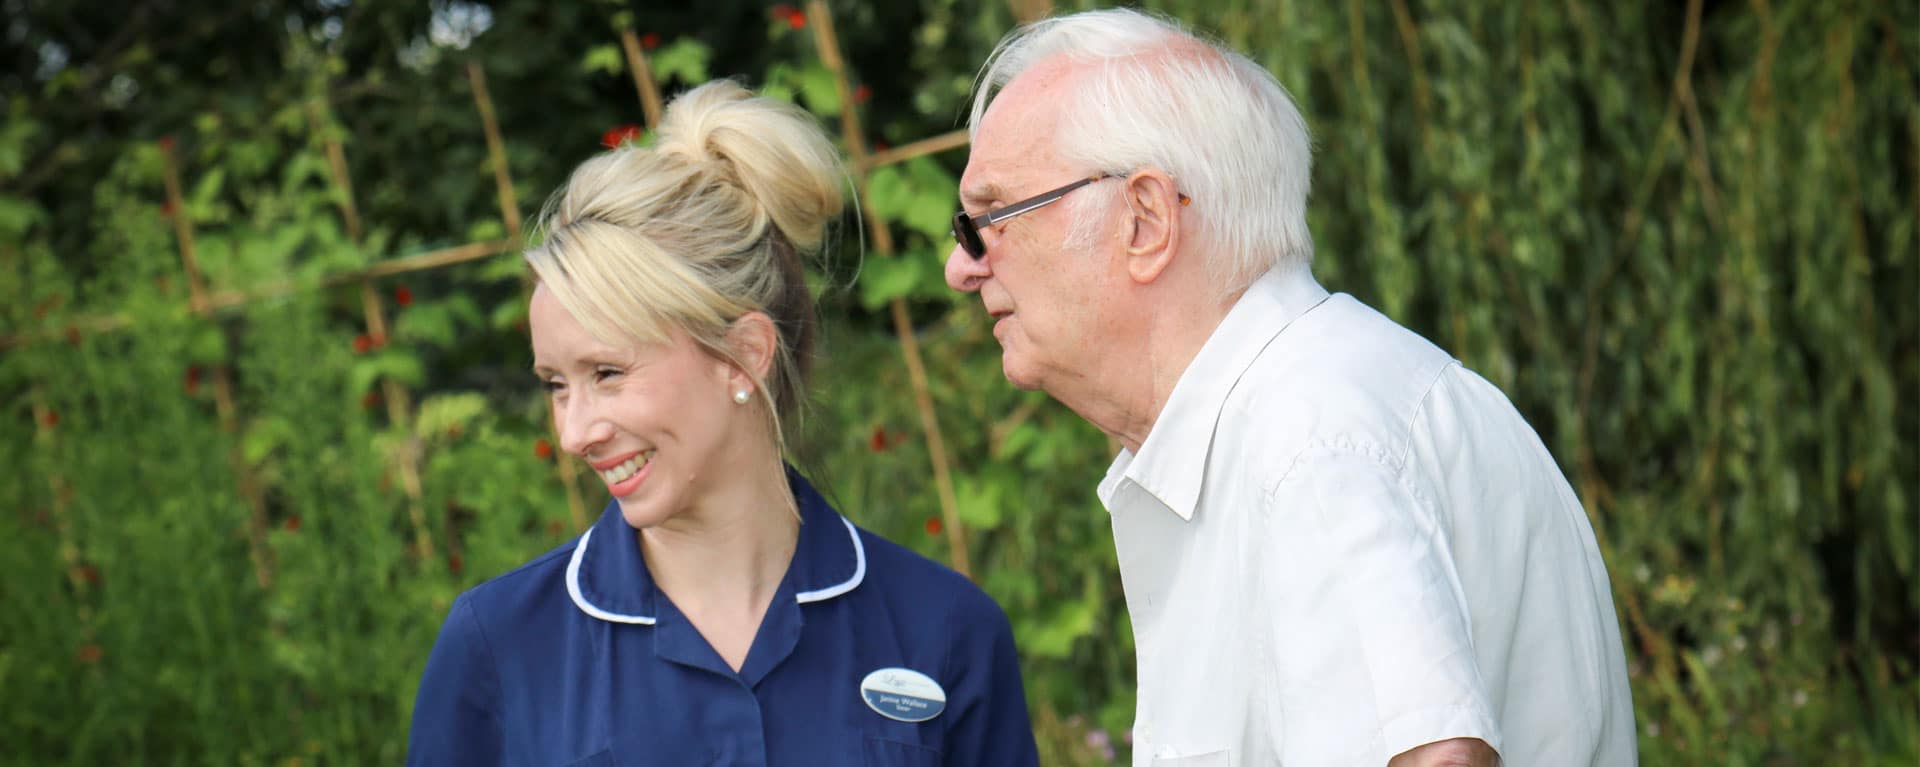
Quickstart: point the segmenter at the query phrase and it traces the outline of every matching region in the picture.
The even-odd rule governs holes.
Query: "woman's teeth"
[[[651,459],[653,452],[649,451],[634,457],[615,467],[599,472],[607,484],[615,484],[627,479],[644,467]]]

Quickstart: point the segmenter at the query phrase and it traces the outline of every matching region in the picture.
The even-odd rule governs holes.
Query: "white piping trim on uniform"
[[[573,554],[567,570],[566,581],[569,594],[576,606],[589,615],[610,622],[645,625],[653,625],[656,619],[652,617],[625,615],[613,613],[597,608],[586,601],[580,589],[578,581],[579,570],[593,529],[589,528],[582,536]]]
[[[845,593],[857,587],[863,580],[866,567],[864,548],[854,525],[846,518],[840,517],[847,528],[856,554],[856,570],[849,580],[835,586],[817,590],[799,593],[796,597],[799,604],[825,600]]]
[[[611,622],[644,625],[655,625],[655,617],[627,615],[609,612],[594,606],[586,601],[579,586],[579,570],[593,529],[589,528],[582,536],[574,551],[567,570],[566,581],[569,595],[578,608],[590,616]],[[847,527],[856,555],[856,570],[847,581],[831,587],[796,594],[797,603],[806,603],[826,600],[851,591],[863,582],[866,565],[864,548],[854,524],[842,517],[843,524]]]

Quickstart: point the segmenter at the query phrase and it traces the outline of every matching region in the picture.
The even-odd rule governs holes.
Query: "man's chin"
[[[1018,364],[1007,358],[1007,356],[1003,351],[1003,374],[1010,384],[1020,389],[1029,391],[1040,390],[1041,386],[1037,376],[1028,371],[1021,368]]]

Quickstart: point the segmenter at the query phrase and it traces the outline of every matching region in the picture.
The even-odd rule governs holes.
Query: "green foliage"
[[[709,48],[695,41],[682,39],[664,47],[651,55],[650,60],[657,78],[664,82],[677,82],[688,86],[697,85],[711,79],[708,73]]]
[[[0,439],[0,687],[32,695],[0,717],[1,763],[395,763],[402,755],[415,682],[451,597],[568,539],[581,525],[538,442],[548,435],[544,406],[526,373],[524,271],[514,256],[379,281],[390,334],[372,338],[355,283],[326,288],[323,278],[411,253],[507,237],[466,66],[484,64],[518,204],[529,213],[614,126],[642,121],[616,29],[646,32],[652,69],[672,92],[714,76],[737,76],[834,120],[852,105],[873,141],[900,145],[955,128],[979,61],[1012,21],[998,2],[835,3],[835,22],[861,95],[845,105],[807,30],[758,3],[725,1],[669,10],[600,3],[489,7],[491,26],[463,41],[445,34],[450,4],[291,4],[272,13],[199,16],[162,4],[124,9],[28,1],[11,21],[0,144]],[[1437,341],[1502,388],[1539,429],[1587,504],[1611,571],[1630,660],[1644,763],[1911,765],[1920,754],[1916,540],[1920,287],[1920,14],[1910,3],[1713,2],[1691,21],[1686,5],[1190,2],[1148,3],[1254,53],[1296,96],[1316,136],[1316,273]],[[948,556],[926,443],[889,305],[902,301],[925,359],[976,576],[1013,620],[1046,764],[1104,764],[1132,721],[1132,642],[1105,514],[1091,492],[1115,447],[1105,436],[1042,395],[1007,386],[987,317],[940,280],[961,151],[874,169],[863,190],[901,254],[861,253],[865,222],[850,221],[814,279],[828,323],[814,401],[799,439],[805,466],[852,519],[939,560]],[[174,223],[189,222],[210,291],[275,290],[212,317],[191,313]],[[362,232],[350,235],[325,140],[341,141]],[[171,146],[185,200],[166,204],[163,144]],[[394,396],[419,400],[409,424],[389,421]]]
[[[950,236],[950,226],[955,207],[955,177],[930,158],[919,157],[898,165],[879,168],[869,175],[867,192],[873,214],[937,241]]]

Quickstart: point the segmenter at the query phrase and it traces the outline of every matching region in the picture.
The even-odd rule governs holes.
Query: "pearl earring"
[[[734,391],[733,398],[734,403],[744,405],[750,400],[750,393],[746,390],[743,389]]]

